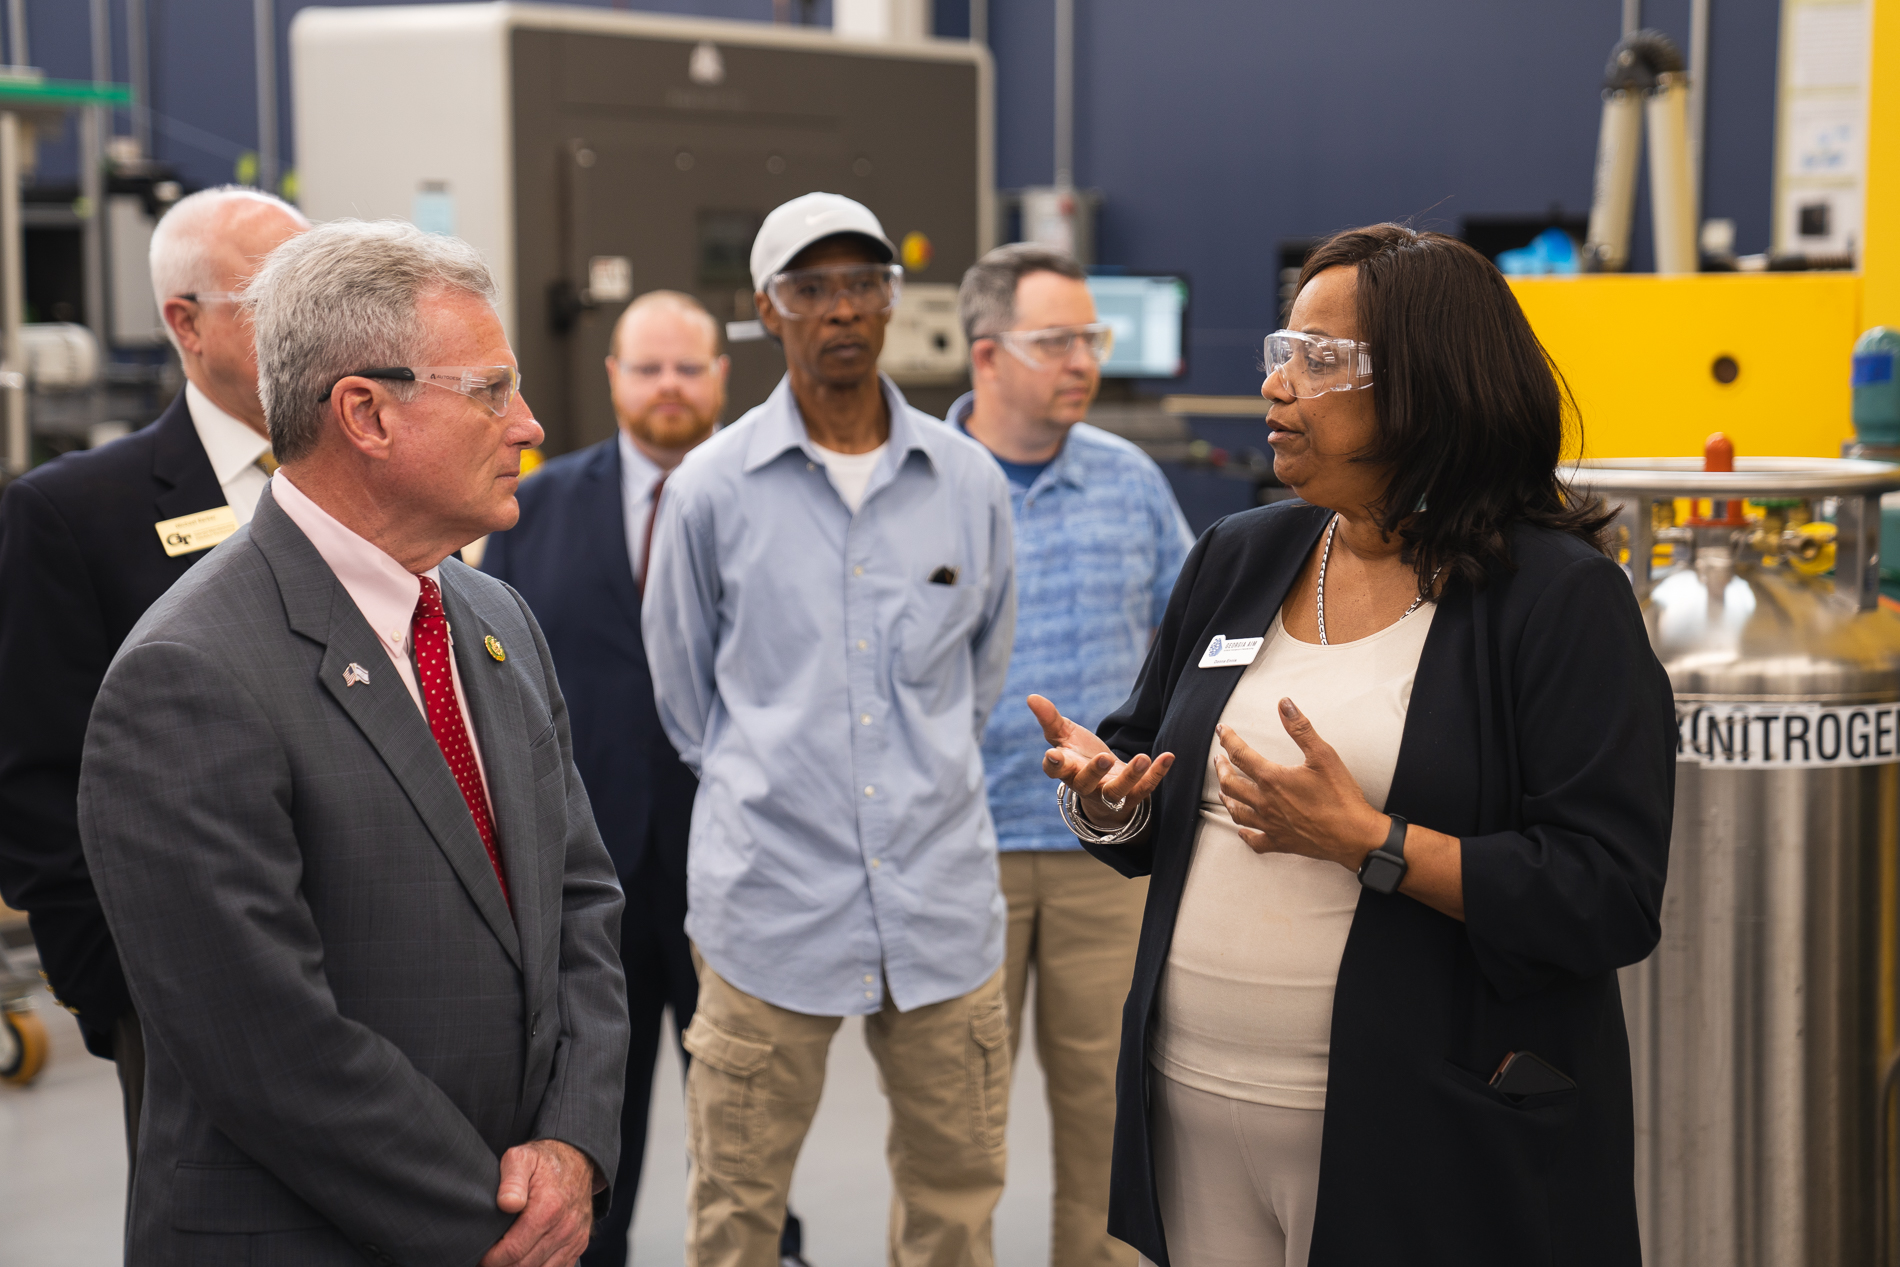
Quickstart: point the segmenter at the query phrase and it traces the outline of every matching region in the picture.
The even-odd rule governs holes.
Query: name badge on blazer
[[[1264,642],[1264,638],[1230,638],[1217,634],[1210,642],[1197,667],[1204,669],[1220,667],[1243,666],[1251,664]]]
[[[211,510],[197,512],[156,523],[155,528],[166,554],[174,557],[211,548],[235,533],[240,526],[235,512],[228,504]]]

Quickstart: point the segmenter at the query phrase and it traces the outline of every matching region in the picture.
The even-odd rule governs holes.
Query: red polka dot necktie
[[[451,668],[447,622],[437,582],[426,576],[420,576],[421,590],[411,625],[420,684],[430,728],[463,795],[511,911],[512,901],[496,845],[492,816],[458,699]]]

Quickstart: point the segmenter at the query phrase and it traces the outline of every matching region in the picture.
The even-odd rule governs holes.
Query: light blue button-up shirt
[[[989,797],[1001,851],[1080,849],[1080,844],[1059,817],[1055,784],[1040,767],[1047,743],[1023,700],[1030,692],[1044,694],[1077,723],[1094,728],[1129,696],[1193,538],[1163,472],[1131,442],[1083,423],[1071,428],[1058,455],[1026,486],[1011,481],[1019,610],[1004,700],[988,721],[983,747]],[[948,422],[962,429],[974,405],[969,393],[952,405]]]
[[[688,933],[714,971],[746,993],[797,1013],[832,1016],[875,1013],[887,988],[903,1011],[955,997],[977,988],[1002,965],[1006,922],[979,740],[1005,679],[1016,615],[1007,482],[982,446],[907,405],[893,382],[882,380],[892,420],[889,442],[854,515],[835,492],[785,379],[768,400],[691,452],[666,484],[653,543],[642,621],[660,718],[682,759],[699,775],[688,854]]]

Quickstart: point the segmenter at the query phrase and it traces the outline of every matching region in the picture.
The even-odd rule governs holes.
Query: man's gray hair
[[[223,213],[234,204],[262,205],[277,209],[306,229],[310,223],[300,210],[272,194],[245,186],[225,185],[196,192],[176,202],[157,223],[150,242],[148,260],[154,295],[161,306],[170,297],[224,289],[225,283],[216,266],[215,249],[223,223]],[[167,334],[176,344],[176,336],[167,324]]]
[[[425,364],[433,338],[419,318],[418,303],[441,291],[473,293],[494,306],[499,296],[491,274],[477,250],[459,239],[426,233],[405,222],[344,219],[327,223],[286,241],[272,252],[247,289],[245,302],[254,320],[260,395],[276,460],[290,463],[315,449],[329,405],[326,392],[337,379],[361,369]],[[412,400],[422,384],[390,383],[398,399]]]
[[[1070,255],[1039,244],[1023,242],[995,248],[973,264],[965,274],[959,290],[959,315],[967,341],[1011,329],[1015,319],[1015,297],[1021,278],[1036,272],[1050,272],[1079,281],[1086,279],[1086,272]]]

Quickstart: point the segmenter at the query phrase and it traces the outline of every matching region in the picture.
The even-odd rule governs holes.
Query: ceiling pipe
[[[1054,185],[1059,189],[1071,189],[1074,185],[1074,75],[1075,29],[1074,0],[1054,0],[1055,22],[1054,81]]]

